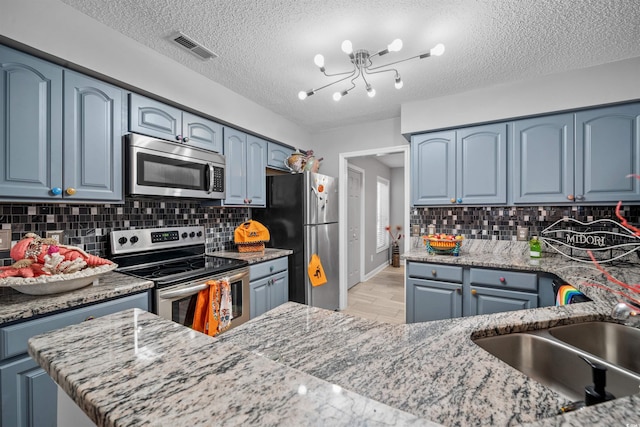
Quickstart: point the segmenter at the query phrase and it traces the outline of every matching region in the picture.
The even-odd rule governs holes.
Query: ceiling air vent
[[[182,48],[188,51],[204,61],[214,58],[219,56],[192,39],[181,32],[177,32],[170,36],[170,40],[178,45]]]

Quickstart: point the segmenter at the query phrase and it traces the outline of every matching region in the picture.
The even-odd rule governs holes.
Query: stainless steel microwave
[[[208,199],[225,199],[225,160],[224,156],[214,152],[138,134],[131,133],[126,136],[126,164],[127,176],[126,183],[128,195],[137,196],[157,196]]]

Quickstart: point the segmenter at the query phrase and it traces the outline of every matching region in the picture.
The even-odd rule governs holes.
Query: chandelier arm
[[[325,71],[323,71],[324,76],[331,77],[343,75],[354,73],[356,70],[355,65],[354,68],[352,70],[344,72],[336,73],[327,73],[325,69]]]
[[[382,65],[376,67],[368,68],[368,70],[374,70],[386,67],[397,64],[403,62],[413,59],[422,57],[424,55],[416,55],[411,57],[393,62]]]
[[[383,70],[375,71],[370,71],[375,69],[365,69],[365,72],[368,74],[374,74],[388,72],[394,72],[398,75],[399,74],[397,70],[398,69],[396,69],[392,68]],[[380,67],[375,67],[378,68]]]
[[[323,89],[348,79],[352,77],[356,74],[356,70],[353,70],[350,75],[342,78],[330,83],[315,89],[312,90],[315,92],[316,92]]]

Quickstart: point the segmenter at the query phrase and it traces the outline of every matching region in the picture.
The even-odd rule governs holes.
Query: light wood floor
[[[394,324],[405,323],[404,283],[404,266],[402,265],[398,268],[389,266],[368,281],[358,283],[348,291],[348,307],[343,312],[351,315]]]

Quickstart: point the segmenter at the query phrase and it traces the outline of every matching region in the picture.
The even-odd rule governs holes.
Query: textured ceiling
[[[74,8],[137,41],[177,61],[228,88],[312,131],[338,127],[349,124],[399,116],[401,103],[461,92],[509,81],[515,81],[640,56],[640,0],[255,0],[61,0]],[[338,103],[331,97],[338,85],[323,90],[301,102],[297,97],[298,92],[327,84],[331,79],[322,75],[312,61],[316,53],[323,53],[328,73],[350,70],[349,58],[339,49],[343,39],[351,39],[354,49],[381,50],[396,37],[405,42],[402,51],[384,56],[375,65],[393,61],[425,52],[438,43],[446,44],[444,56],[410,61],[396,65],[405,83],[401,91],[394,88],[393,75],[384,73],[370,78],[378,94],[369,99],[362,83]],[[179,29],[217,54],[218,58],[204,62],[167,41],[167,37]]]

